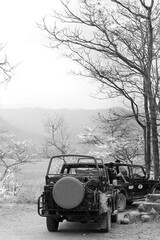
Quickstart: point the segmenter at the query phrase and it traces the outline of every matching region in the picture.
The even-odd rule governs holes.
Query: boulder
[[[143,215],[141,215],[140,220],[143,222],[148,222],[153,219],[151,216],[152,215],[145,214]]]
[[[130,223],[130,219],[126,217],[120,220],[120,224],[129,224]]]
[[[130,223],[133,223],[139,221],[140,217],[140,212],[138,211],[130,211],[132,212],[128,212],[128,213],[124,215],[124,220],[125,218],[129,219]]]
[[[152,215],[157,216],[158,214],[158,212],[153,208],[152,208],[149,213],[151,214],[149,215]]]
[[[140,203],[138,207],[137,208],[138,211],[141,212],[145,212],[146,210],[143,203]]]

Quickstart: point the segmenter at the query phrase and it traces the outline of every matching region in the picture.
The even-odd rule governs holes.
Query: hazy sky
[[[99,108],[107,108],[113,105],[113,101],[93,99],[90,95],[94,92],[95,88],[93,84],[90,84],[88,80],[81,80],[68,74],[69,70],[74,67],[72,63],[65,59],[62,59],[58,53],[44,46],[46,40],[43,32],[37,27],[36,22],[38,22],[46,15],[51,14],[52,10],[60,7],[60,0],[7,0],[1,1],[0,16],[0,35],[1,37],[0,42],[6,44],[5,51],[11,64],[14,65],[20,63],[16,69],[15,74],[11,81],[5,89],[1,86],[0,93],[0,107],[17,107],[30,106],[52,108],[68,108],[72,109],[77,108],[86,108],[90,109]]]

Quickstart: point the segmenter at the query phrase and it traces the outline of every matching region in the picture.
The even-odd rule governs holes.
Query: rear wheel
[[[51,217],[47,217],[46,219],[46,223],[48,231],[50,232],[54,232],[58,230],[59,222],[55,219]]]
[[[124,194],[123,193],[119,193],[118,196],[118,203],[117,201],[118,208],[118,212],[123,212],[125,210],[126,206],[126,198]]]

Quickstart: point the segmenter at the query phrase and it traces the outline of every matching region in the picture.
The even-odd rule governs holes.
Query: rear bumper
[[[64,218],[67,218],[69,216],[82,216],[86,215],[91,216],[100,214],[99,213],[99,207],[98,203],[95,203],[94,206],[92,202],[92,206],[87,202],[85,201],[80,204],[81,205],[73,209],[64,209],[58,206],[54,203],[54,201],[52,202],[52,206],[48,207],[48,204],[45,202],[47,202],[45,198],[46,198],[45,193],[43,193],[38,199],[38,214],[43,217],[54,216],[52,217],[59,216],[64,216]]]

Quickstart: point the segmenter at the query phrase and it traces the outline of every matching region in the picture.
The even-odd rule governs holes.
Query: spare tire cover
[[[65,209],[71,209],[77,207],[82,201],[84,197],[85,191],[83,186],[81,182],[77,179],[73,177],[64,177],[59,180],[58,180],[54,186],[53,191],[53,198],[57,205]]]

